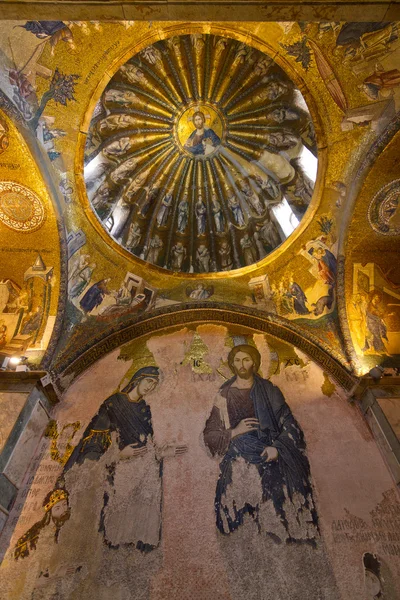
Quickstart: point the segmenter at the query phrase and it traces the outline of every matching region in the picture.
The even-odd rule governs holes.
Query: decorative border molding
[[[14,231],[21,233],[30,233],[36,231],[42,227],[46,219],[46,211],[42,201],[38,195],[32,190],[26,186],[13,181],[0,181],[0,220],[5,226]],[[4,204],[4,197],[11,194],[19,199],[24,203],[29,212],[27,219],[19,218],[12,214]]]
[[[282,318],[268,313],[262,314],[254,309],[220,303],[198,302],[200,303],[184,303],[168,307],[140,317],[134,322],[116,331],[112,332],[105,338],[94,343],[90,341],[85,349],[81,349],[81,354],[66,358],[65,362],[53,367],[52,375],[59,389],[63,389],[63,378],[70,383],[98,360],[108,353],[134,339],[138,339],[152,333],[158,334],[162,331],[174,327],[213,322],[226,325],[232,325],[268,334],[294,345],[314,360],[326,371],[346,390],[352,389],[356,381],[350,370],[349,365],[342,365],[343,358],[329,346],[310,333]]]
[[[337,258],[337,281],[336,292],[337,290],[336,298],[339,321],[339,325],[342,333],[344,346],[345,351],[351,365],[353,372],[358,373],[361,371],[361,364],[355,351],[352,339],[347,316],[345,285],[345,256],[339,255]]]
[[[137,21],[150,18],[156,22],[161,21],[178,20],[183,21],[199,19],[206,21],[269,21],[278,19],[282,21],[351,21],[363,19],[367,21],[400,20],[400,8],[397,2],[369,0],[357,3],[347,0],[339,2],[331,0],[276,0],[270,3],[263,0],[236,0],[213,2],[186,0],[166,0],[162,2],[155,0],[117,0],[110,2],[103,0],[84,1],[68,0],[59,1],[49,0],[9,0],[2,3],[0,18],[4,20],[29,19],[34,15],[39,20],[57,19],[74,21],[92,19],[99,20],[105,19],[117,21],[129,19]]]

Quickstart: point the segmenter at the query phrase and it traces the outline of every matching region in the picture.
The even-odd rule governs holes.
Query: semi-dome
[[[236,269],[260,261],[282,243],[294,230],[306,211],[312,196],[317,166],[315,135],[308,109],[301,93],[283,70],[269,56],[239,41],[214,35],[193,34],[172,37],[149,46],[134,56],[116,72],[104,91],[92,117],[86,144],[84,173],[88,197],[92,208],[108,234],[128,251],[146,261],[172,271],[208,273]]]

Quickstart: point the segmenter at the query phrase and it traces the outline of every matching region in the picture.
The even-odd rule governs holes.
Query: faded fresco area
[[[394,485],[362,416],[324,372],[303,353],[275,338],[216,325],[201,325],[196,328],[181,328],[127,344],[105,356],[71,385],[52,417],[12,512],[2,546],[1,591],[4,599],[97,599],[113,597],[121,599],[214,598],[230,600],[302,599],[329,600],[382,597],[393,600],[399,595],[399,504]]]

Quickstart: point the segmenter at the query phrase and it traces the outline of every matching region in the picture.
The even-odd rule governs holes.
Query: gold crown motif
[[[67,494],[66,490],[60,489],[56,489],[51,495],[49,500],[47,504],[44,507],[45,511],[47,512],[56,504],[60,501],[66,499],[67,501],[68,497],[68,492]]]

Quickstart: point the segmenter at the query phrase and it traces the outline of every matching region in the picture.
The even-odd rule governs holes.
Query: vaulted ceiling
[[[248,323],[257,318],[283,336],[290,334],[346,373],[361,374],[377,363],[391,367],[399,353],[400,321],[400,277],[395,266],[398,253],[400,185],[398,167],[400,84],[398,22],[354,22],[337,21],[232,22],[128,21],[94,21],[0,21],[0,170],[0,237],[0,353],[25,353],[31,362],[51,368],[61,384],[119,341],[129,328],[160,327],[186,319],[218,318],[208,311],[225,311]]]

